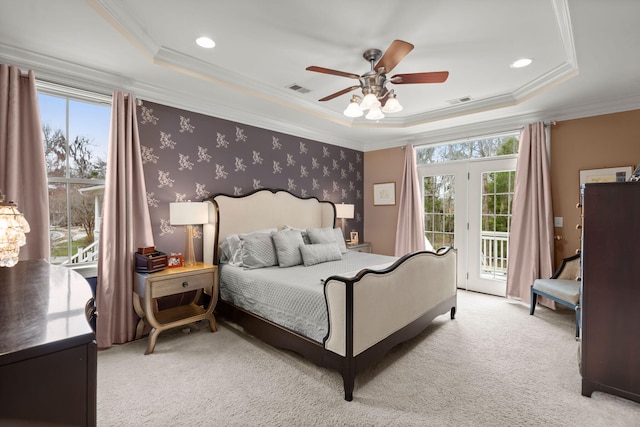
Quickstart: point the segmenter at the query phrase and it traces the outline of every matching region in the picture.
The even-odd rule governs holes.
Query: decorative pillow
[[[280,267],[287,267],[302,264],[302,258],[299,247],[304,244],[303,238],[301,232],[293,229],[287,229],[275,232],[272,232],[271,235],[276,251],[278,262]]]
[[[253,233],[249,234],[239,235],[242,242],[242,263],[244,268],[251,269],[273,266],[278,264],[275,248],[270,234],[266,233]]]
[[[237,234],[232,234],[227,236],[224,240],[221,245],[221,250],[220,263],[226,263],[236,266],[242,266],[242,242]]]
[[[343,257],[338,246],[335,242],[332,243],[322,243],[306,245],[301,245],[300,250],[304,265],[309,266],[325,262],[339,260]]]
[[[347,251],[346,244],[342,235],[341,229],[329,227],[309,229],[308,228],[307,233],[312,244],[325,243],[337,243],[341,253],[346,253]]]
[[[283,228],[285,230],[293,230],[300,231],[304,242],[306,244],[311,244],[311,242],[308,236],[307,231],[306,229],[303,229],[289,226],[285,224]]]
[[[341,253],[343,254],[347,252],[346,242],[345,242],[343,234],[341,229],[337,228],[333,228],[334,235],[336,242],[337,243]]]

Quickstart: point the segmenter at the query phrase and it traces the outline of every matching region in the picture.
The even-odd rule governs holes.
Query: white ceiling
[[[640,0],[395,0],[333,0],[313,1],[287,0],[193,0],[185,1],[155,0],[0,0],[0,62],[36,70],[36,78],[109,94],[114,88],[132,91],[141,98],[234,121],[365,151],[401,145],[427,143],[477,136],[514,129],[533,121],[561,120],[640,108],[640,55],[636,55],[640,34]],[[445,83],[392,85],[404,109],[375,123],[364,118],[350,119],[341,114],[350,99],[350,93],[322,103],[317,100],[354,84],[356,80],[304,70],[310,64],[361,75],[371,68],[361,54],[372,47],[385,51],[395,38],[409,42],[416,46],[389,75],[446,70],[451,74]],[[208,51],[195,45],[196,37],[209,35],[218,45]],[[534,58],[533,65],[523,69],[509,68],[512,61],[524,57]],[[287,88],[294,83],[309,90],[302,94]],[[471,101],[455,103],[462,97],[470,97]]]

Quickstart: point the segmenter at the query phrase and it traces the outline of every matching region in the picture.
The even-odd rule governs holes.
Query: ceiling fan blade
[[[414,47],[412,44],[401,40],[394,40],[374,67],[374,71],[378,71],[381,67],[385,67],[385,73],[389,73]]]
[[[443,71],[439,72],[427,72],[421,73],[399,74],[395,75],[391,77],[390,81],[395,84],[410,84],[433,83],[442,83],[446,81],[449,75],[449,71]]]
[[[340,76],[357,79],[361,78],[360,77],[360,76],[356,74],[339,71],[321,67],[315,66],[310,66],[306,68],[306,70],[311,71],[327,74],[335,75]]]
[[[359,86],[351,86],[351,87],[344,89],[333,94],[327,96],[319,100],[320,101],[326,101],[330,100],[347,93],[355,89],[357,89],[361,87]]]

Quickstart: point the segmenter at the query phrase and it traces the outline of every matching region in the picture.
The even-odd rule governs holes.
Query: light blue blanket
[[[348,252],[343,255],[342,260],[327,262],[310,266],[301,265],[283,268],[277,266],[250,270],[226,264],[220,264],[220,295],[222,299],[320,343],[322,343],[328,332],[328,319],[324,291],[324,280],[333,275],[342,275],[346,273],[351,277],[364,268],[388,266],[398,258],[382,255],[358,252]]]

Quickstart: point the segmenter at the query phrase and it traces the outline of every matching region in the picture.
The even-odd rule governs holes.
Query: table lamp
[[[195,264],[195,254],[193,242],[193,225],[200,224],[204,224],[208,222],[208,209],[205,203],[199,202],[178,202],[174,203],[170,203],[170,225],[185,225],[186,231],[185,250],[183,256],[185,266],[191,266]]]
[[[336,211],[336,217],[342,220],[341,226],[342,230],[343,236],[345,235],[345,219],[354,219],[354,204],[346,204],[342,203],[335,205]]]

